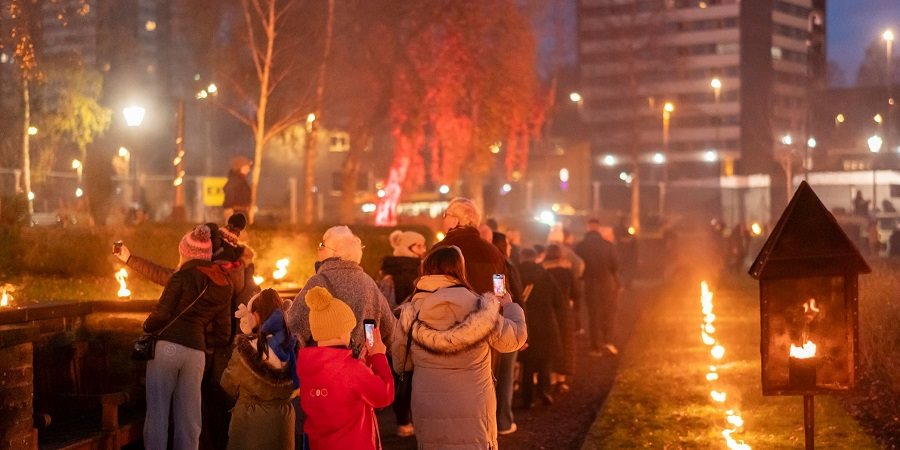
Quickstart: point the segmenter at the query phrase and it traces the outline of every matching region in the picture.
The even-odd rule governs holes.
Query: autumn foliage
[[[404,49],[400,60],[406,67],[395,72],[389,113],[395,151],[383,198],[376,215],[376,224],[385,225],[396,224],[396,207],[404,190],[418,189],[428,178],[436,184],[452,184],[461,177],[466,182],[470,196],[481,202],[484,179],[492,169],[498,156],[491,151],[492,146],[501,145],[504,153],[505,174],[509,178],[524,171],[529,141],[540,127],[545,106],[538,98],[535,71],[535,44],[531,27],[512,0],[495,0],[482,2],[448,2],[437,16],[426,19],[422,15],[435,14],[428,7],[411,13],[407,20],[420,25],[420,32]]]

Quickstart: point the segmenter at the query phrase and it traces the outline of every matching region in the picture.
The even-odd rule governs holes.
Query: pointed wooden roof
[[[853,243],[807,183],[803,180],[792,198],[750,269],[749,274],[757,279],[833,275],[849,273],[870,273],[871,269]]]

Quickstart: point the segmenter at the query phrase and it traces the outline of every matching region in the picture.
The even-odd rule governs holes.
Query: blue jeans
[[[514,422],[514,418],[512,410],[512,405],[514,389],[514,369],[518,352],[514,351],[515,352],[500,354],[497,372],[497,428],[500,432],[511,428]]]
[[[145,450],[166,450],[168,433],[170,405],[173,407],[174,450],[194,450],[198,449],[201,426],[201,384],[205,363],[204,352],[167,341],[159,340],[156,346],[154,359],[147,362],[146,377],[146,395],[147,409],[143,433]]]

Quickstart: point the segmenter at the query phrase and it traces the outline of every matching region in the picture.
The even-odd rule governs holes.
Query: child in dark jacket
[[[381,447],[374,409],[388,406],[394,398],[394,384],[379,331],[376,329],[372,344],[367,343],[365,350],[365,363],[354,358],[349,347],[351,332],[356,325],[356,319],[350,307],[342,301],[333,297],[324,287],[314,287],[306,294],[305,301],[309,308],[309,328],[317,346],[305,347],[299,351],[297,364],[300,383],[300,402],[306,417],[304,428],[312,450],[344,448],[353,449],[377,449]]]

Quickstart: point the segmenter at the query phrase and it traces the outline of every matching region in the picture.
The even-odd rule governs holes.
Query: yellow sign
[[[205,206],[215,207],[216,206],[223,206],[225,196],[224,193],[224,187],[227,181],[227,177],[207,177],[203,179],[203,202]]]

